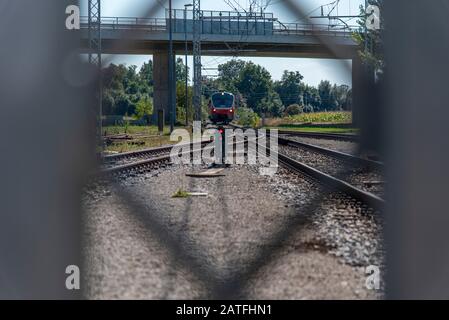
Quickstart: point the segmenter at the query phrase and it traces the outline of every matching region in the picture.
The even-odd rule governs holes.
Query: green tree
[[[139,77],[142,82],[147,84],[150,86],[154,85],[153,84],[153,64],[152,60],[149,60],[148,63],[146,62],[143,64],[139,72]]]
[[[349,86],[345,85],[340,85],[338,86],[335,84],[332,89],[337,103],[337,108],[339,109],[343,109],[347,108],[346,104],[348,100],[348,94],[350,89]]]
[[[246,61],[235,59],[231,60],[218,66],[218,74],[219,78],[218,79],[219,87],[218,89],[227,91],[235,93],[237,90],[236,84],[239,80],[241,70],[243,70],[246,65]]]
[[[273,85],[270,73],[264,68],[249,61],[240,72],[239,77],[236,83],[236,87],[246,100],[248,107],[254,110],[255,112],[260,114],[260,109],[259,109],[261,101],[265,98],[271,93],[273,89]]]
[[[281,100],[277,92],[273,91],[271,91],[266,97],[261,100],[259,110],[262,116],[263,115],[275,117],[279,117],[282,116],[283,110],[284,108]]]
[[[274,86],[275,90],[279,95],[282,102],[286,107],[293,104],[298,104],[302,103],[301,81],[303,77],[298,71],[292,72],[285,70],[282,77],[280,81],[276,81]]]
[[[330,82],[326,80],[327,81],[321,81],[318,86],[318,90],[320,97],[321,101],[320,110],[325,110],[329,111],[336,110],[337,108],[337,101],[334,93],[332,89],[333,88]]]
[[[348,111],[352,110],[352,89],[349,89],[346,95],[345,101],[344,102],[342,106],[342,109]]]
[[[186,113],[186,92],[185,83],[179,82],[178,81],[176,89],[177,99],[177,114],[176,119],[180,122],[184,124],[185,123]],[[193,120],[193,109],[192,105],[193,97],[193,88],[189,85],[187,92],[187,116],[190,122],[191,121]]]
[[[319,110],[321,105],[321,100],[318,89],[312,86],[307,85],[302,83],[301,86],[301,91],[303,94],[303,98],[302,98],[304,106],[304,112],[312,112],[315,110]]]
[[[119,115],[124,115],[128,114],[128,111],[130,108],[131,103],[128,97],[125,93],[121,92],[119,92],[116,96],[114,100],[115,100],[114,114]]]
[[[102,111],[104,115],[113,115],[115,106],[114,93],[112,90],[108,89],[109,90],[103,90],[102,95]]]
[[[103,76],[103,111],[105,115],[118,115],[133,114],[136,112],[137,104],[143,99],[151,97],[152,91],[149,81],[152,76],[152,64],[150,60],[148,63],[144,63],[143,67],[137,73],[137,66],[131,66],[119,65],[111,64],[102,70]]]
[[[176,80],[177,82],[181,82],[185,84],[186,74],[186,67],[182,58],[177,58],[175,67],[176,69]],[[188,75],[188,70],[191,68],[188,68],[187,73]]]
[[[140,99],[140,100],[136,105],[135,112],[134,114],[136,118],[140,119],[144,118],[145,119],[147,123],[149,123],[150,117],[150,116],[153,112],[153,105],[151,101],[148,96],[143,97],[145,98]]]

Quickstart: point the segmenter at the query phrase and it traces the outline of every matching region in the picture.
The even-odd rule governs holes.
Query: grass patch
[[[156,135],[160,132],[158,132],[158,127],[156,126],[133,126],[129,125],[129,126],[124,125],[122,126],[107,126],[103,127],[103,135],[127,134],[139,134]],[[164,135],[169,134],[170,128],[169,126],[164,126]]]
[[[332,133],[357,133],[359,129],[352,127],[352,112],[344,111],[335,111],[333,112],[326,112],[306,113],[280,118],[265,119],[265,128],[271,129],[288,130],[303,132]]]
[[[265,125],[268,126],[297,125],[303,125],[303,126],[325,124],[329,126],[333,124],[346,125],[352,123],[352,112],[342,111],[336,111],[334,112],[328,112],[306,113],[302,113],[297,115],[289,116],[281,118],[273,118],[265,119]]]
[[[308,127],[282,126],[278,126],[276,127],[264,127],[267,129],[271,129],[288,130],[302,132],[308,132],[315,133],[313,132],[322,133],[358,133],[358,129],[354,128],[350,128],[328,127]]]
[[[189,193],[184,190],[180,189],[178,189],[172,196],[172,198],[187,198],[189,195]]]
[[[106,136],[117,135],[123,135],[125,134],[133,138],[128,140],[112,140],[113,142],[104,147],[104,152],[119,153],[140,150],[142,149],[158,147],[178,143],[177,141],[170,141],[170,127],[165,125],[163,134],[159,135],[157,126],[107,126],[103,128],[103,132]]]

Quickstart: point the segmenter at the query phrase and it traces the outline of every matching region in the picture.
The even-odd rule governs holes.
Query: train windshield
[[[232,108],[234,101],[234,96],[228,93],[217,93],[212,96],[212,102],[214,107],[217,108]]]

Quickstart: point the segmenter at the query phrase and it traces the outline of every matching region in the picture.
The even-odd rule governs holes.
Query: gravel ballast
[[[280,135],[280,137],[294,141],[300,142],[313,145],[345,153],[353,155],[357,155],[358,151],[358,143],[354,142],[337,140],[327,139],[323,139],[303,137],[291,135]]]
[[[224,281],[252,267],[251,277],[245,277],[241,293],[242,297],[274,299],[370,299],[380,297],[379,293],[365,289],[365,267],[369,264],[381,264],[380,227],[370,209],[324,189],[315,182],[281,168],[274,177],[260,176],[256,166],[233,166],[224,170],[225,176],[217,178],[192,178],[185,175],[193,170],[190,166],[167,166],[123,179],[120,183],[145,210],[132,210],[111,187],[102,186],[89,190],[85,200],[86,215],[85,278],[87,298],[189,299],[211,298],[210,284],[199,272],[192,271],[190,263],[173,255],[173,251],[148,226],[148,221],[158,220],[170,235],[181,242],[183,250],[217,279]],[[208,193],[206,197],[172,198],[178,190]],[[253,263],[259,252],[268,249],[276,253],[272,258]],[[313,211],[307,209],[310,198],[325,196]],[[285,226],[291,226],[289,236],[281,242],[274,242],[276,235],[285,233]]]
[[[279,152],[291,158],[314,168],[320,171],[347,182],[360,189],[374,194],[382,198],[384,190],[384,180],[382,172],[378,170],[369,168],[362,165],[355,165],[328,155],[318,152],[299,147],[287,146],[279,146]]]

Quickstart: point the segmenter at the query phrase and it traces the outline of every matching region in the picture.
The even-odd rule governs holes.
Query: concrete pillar
[[[153,118],[154,122],[157,123],[157,115],[159,110],[164,110],[165,118],[165,123],[169,123],[169,114],[170,116],[168,100],[169,102],[168,60],[168,51],[158,51],[153,53],[153,109],[154,107]]]
[[[352,119],[353,125],[358,127],[360,124],[360,114],[363,107],[363,88],[364,86],[362,82],[363,80],[364,67],[361,60],[358,55],[352,59],[352,112],[353,114]]]
[[[170,124],[169,88],[169,68],[168,64],[169,58],[168,50],[164,51],[158,51],[154,52],[153,57],[153,103],[154,107],[153,118],[153,122],[157,124],[157,118],[158,110],[164,110],[165,123]],[[171,93],[176,105],[176,85],[174,85],[175,91]],[[174,76],[173,78],[176,83],[176,78],[175,76],[176,72],[174,69]],[[176,56],[174,53],[174,60]]]
[[[363,64],[359,56],[355,56],[352,60],[352,102],[353,122],[354,126],[360,129],[361,141],[361,145],[362,149],[374,150],[382,153],[381,139],[383,130],[383,113],[384,109],[379,92],[379,88],[374,81],[374,72],[372,68]]]

